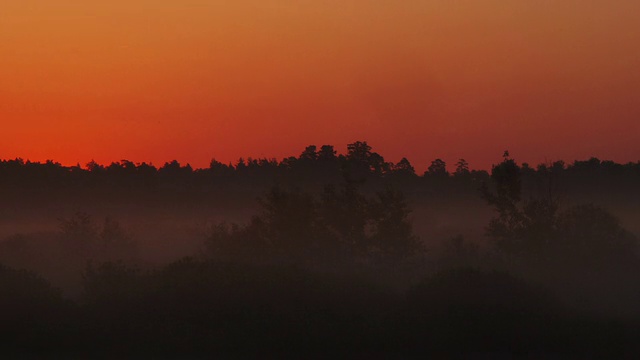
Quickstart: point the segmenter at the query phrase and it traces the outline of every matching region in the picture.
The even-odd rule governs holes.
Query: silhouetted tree
[[[295,257],[311,255],[305,253],[313,250],[318,244],[316,224],[317,218],[315,202],[311,196],[297,191],[285,191],[275,186],[260,202],[263,212],[260,217],[260,222],[254,223],[265,227],[264,234],[268,245],[281,254]]]
[[[314,161],[318,159],[317,147],[314,145],[310,145],[305,148],[305,149],[299,157],[300,160],[310,161]]]
[[[557,220],[557,243],[552,246],[552,250],[557,253],[557,256],[569,262],[576,262],[581,266],[590,267],[594,269],[605,270],[621,265],[626,270],[630,270],[629,265],[637,262],[638,256],[638,243],[637,238],[622,227],[618,219],[610,213],[602,208],[591,204],[572,206],[559,214]]]
[[[411,212],[405,200],[404,195],[396,190],[388,189],[377,194],[377,198],[370,204],[372,220],[372,227],[371,244],[368,253],[377,261],[381,261],[388,264],[396,265],[418,256],[422,253],[423,249],[419,239],[414,235],[411,222],[409,221],[408,217]]]
[[[97,163],[93,160],[90,161],[92,162],[87,163],[86,167],[88,171],[89,171],[95,174],[103,172],[105,169],[105,167]]]
[[[106,218],[101,226],[97,225],[93,220],[91,216],[86,213],[78,212],[72,218],[60,220],[60,235],[61,245],[63,249],[70,253],[72,260],[81,263],[89,259],[94,259],[103,261],[110,260],[126,260],[131,261],[137,258],[137,251],[136,246],[131,238],[117,221],[109,217]]]
[[[514,160],[506,156],[502,163],[493,167],[491,178],[496,192],[491,192],[486,185],[483,189],[483,194],[486,201],[495,208],[498,216],[492,219],[487,229],[488,235],[494,239],[499,250],[505,253],[542,266],[552,264],[569,263],[592,266],[596,263],[612,265],[619,262],[630,263],[630,259],[637,258],[635,239],[622,228],[616,218],[601,208],[590,205],[576,205],[561,211],[557,196],[551,191],[538,197],[531,197],[527,200],[522,200],[521,175],[520,169]],[[545,167],[539,167],[539,172],[544,174],[551,170]],[[555,167],[557,172],[564,167],[559,162]]]
[[[325,161],[331,161],[337,159],[336,155],[336,151],[332,145],[323,145],[318,152],[318,159]]]
[[[415,174],[415,170],[414,168],[409,161],[409,160],[403,157],[398,163],[393,166],[393,172],[397,174],[401,174],[405,175],[414,176]]]
[[[132,261],[136,259],[138,255],[136,245],[132,238],[120,224],[119,222],[110,217],[106,217],[104,221],[98,237],[100,244],[98,250],[98,258],[103,261],[109,260],[114,261],[118,260],[121,261],[125,260]]]
[[[233,165],[229,164],[227,165],[220,162],[214,159],[212,159],[209,166],[209,170],[214,176],[219,177],[227,177],[232,175],[234,171]]]
[[[381,175],[390,170],[389,164],[385,162],[383,157],[379,154],[375,152],[372,152],[372,148],[365,142],[357,141],[347,145],[348,152],[346,158],[350,174],[353,180],[364,180],[372,174]]]
[[[371,153],[372,148],[365,142],[357,141],[346,146],[348,150],[347,157],[349,160],[358,162],[363,163],[368,163],[370,157],[372,152]]]
[[[67,249],[77,256],[92,256],[96,246],[99,231],[97,227],[93,222],[91,216],[86,213],[79,212],[69,219],[61,219],[60,222],[61,238],[64,248]]]
[[[454,175],[458,177],[463,176],[468,176],[470,173],[469,166],[468,162],[464,159],[459,159],[459,160],[456,164],[456,169],[454,173]]]
[[[329,233],[336,239],[335,244],[339,246],[341,251],[346,251],[347,255],[353,257],[358,256],[366,250],[366,232],[369,216],[369,209],[366,197],[359,192],[357,183],[347,181],[338,189],[334,186],[326,186],[321,196],[320,213],[321,218]]]
[[[446,169],[446,164],[443,160],[439,159],[435,159],[437,160],[432,161],[425,175],[437,176],[442,177],[447,176],[449,175]]]
[[[522,211],[518,206],[521,199],[521,184],[520,169],[514,160],[505,156],[504,161],[492,167],[491,177],[496,192],[491,192],[486,184],[482,187],[482,195],[489,205],[493,206],[499,217],[492,219],[487,230],[489,235],[498,241],[498,247],[505,247],[509,248],[517,235],[522,230],[525,219]]]

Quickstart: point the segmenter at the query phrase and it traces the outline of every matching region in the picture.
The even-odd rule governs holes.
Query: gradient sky
[[[212,157],[227,162],[242,156],[277,157],[296,155],[308,144],[333,144],[343,153],[348,142],[364,139],[391,162],[407,156],[419,170],[438,156],[451,163],[464,156],[474,168],[488,168],[507,148],[518,161],[573,160],[596,156],[623,162],[640,160],[640,2],[636,0],[251,0],[0,0],[0,158],[54,159],[66,164],[85,163],[92,159],[103,163],[123,159],[161,164],[174,158],[198,167],[207,166]]]

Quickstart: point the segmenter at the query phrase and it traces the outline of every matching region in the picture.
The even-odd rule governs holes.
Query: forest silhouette
[[[408,159],[390,163],[363,141],[348,144],[346,154],[338,154],[333,145],[307,146],[299,156],[281,160],[242,158],[232,165],[212,160],[208,168],[196,169],[173,160],[160,167],[124,160],[107,165],[66,166],[50,161],[42,163],[21,160],[0,160],[0,334],[4,354],[26,357],[54,356],[68,358],[106,357],[129,358],[281,357],[286,356],[417,357],[431,354],[488,357],[628,357],[640,350],[636,335],[640,329],[640,259],[639,246],[640,162],[623,164],[593,158],[568,164],[559,161],[533,166],[518,163],[507,151],[491,171],[475,170],[462,158],[450,170],[442,159],[434,159],[420,175]]]

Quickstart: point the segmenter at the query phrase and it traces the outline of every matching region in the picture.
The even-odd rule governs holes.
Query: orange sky
[[[451,163],[463,156],[476,168],[484,168],[499,160],[503,150],[508,149],[517,160],[535,163],[547,160],[598,157],[624,162],[640,160],[640,2],[633,0],[516,0],[125,0],[3,0],[0,9],[0,158],[54,159],[67,164],[121,160],[150,161],[157,165],[174,158],[201,168],[213,157],[226,162],[242,156],[279,157],[298,154],[306,144],[334,144],[342,152],[350,141],[365,140],[389,160],[396,161],[406,155],[419,170],[437,156]]]

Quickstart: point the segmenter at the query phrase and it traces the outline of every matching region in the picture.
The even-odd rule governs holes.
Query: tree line
[[[138,163],[128,160],[123,160],[104,165],[92,161],[85,165],[65,166],[51,160],[41,163],[22,159],[0,160],[0,184],[17,186],[43,186],[56,187],[103,184],[152,187],[157,186],[180,185],[184,187],[239,180],[268,182],[289,180],[325,183],[329,180],[339,179],[346,173],[355,179],[368,179],[383,178],[400,182],[423,179],[465,179],[488,180],[489,172],[482,170],[471,170],[468,161],[460,158],[452,167],[440,159],[433,160],[422,174],[417,173],[414,166],[406,157],[396,163],[387,161],[365,141],[357,141],[347,145],[347,154],[338,154],[333,145],[308,146],[297,156],[291,156],[278,161],[273,158],[241,158],[234,163],[225,164],[213,159],[208,168],[195,169],[189,164],[184,165],[175,160],[168,162],[158,167],[146,162]],[[591,158],[585,161],[577,161],[567,164],[561,160],[533,167],[528,164],[522,164],[523,176],[532,176],[561,173],[573,178],[608,179],[626,178],[630,181],[636,181],[640,176],[640,162],[623,164]]]

